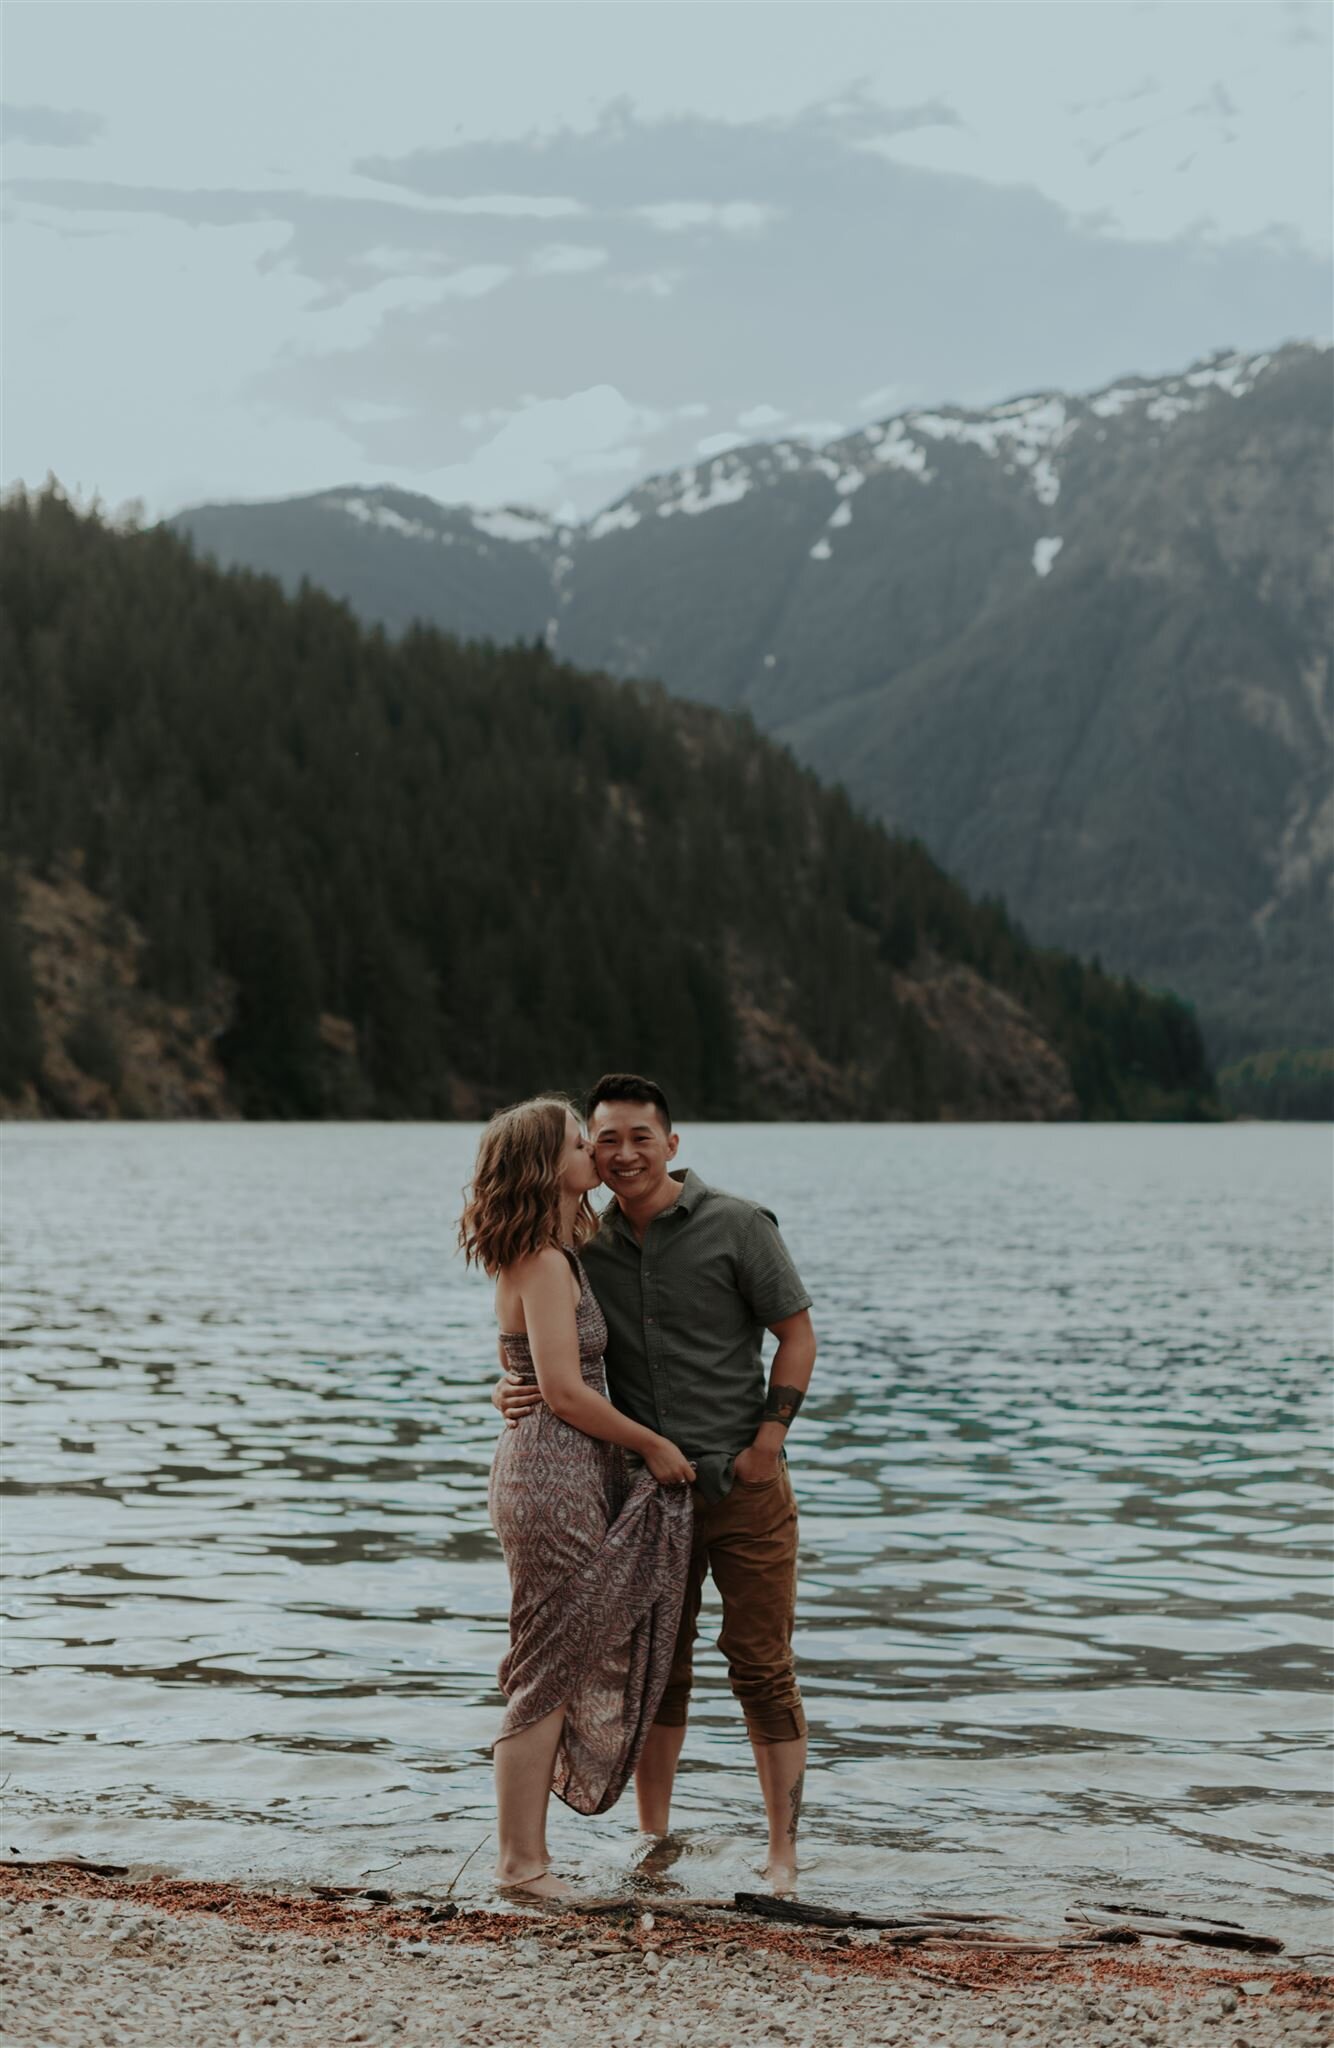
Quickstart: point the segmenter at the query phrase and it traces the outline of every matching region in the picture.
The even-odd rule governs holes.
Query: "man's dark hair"
[[[633,1073],[605,1074],[589,1092],[585,1106],[585,1120],[589,1121],[598,1105],[604,1102],[649,1102],[656,1108],[667,1135],[672,1132],[672,1120],[668,1101],[662,1089],[653,1081]]]

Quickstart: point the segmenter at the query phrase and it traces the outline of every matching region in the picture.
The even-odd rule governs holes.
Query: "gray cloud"
[[[105,119],[95,113],[77,110],[63,110],[37,105],[17,105],[6,102],[0,108],[0,141],[25,143],[48,147],[67,148],[86,146],[106,132]]]
[[[1325,10],[1314,4],[1304,4],[1304,0],[1283,0],[1281,11],[1284,21],[1285,41],[1292,46],[1320,45],[1322,41],[1317,24],[1324,16]]]
[[[1222,81],[1215,81],[1208,94],[1190,109],[1190,114],[1213,117],[1229,123],[1237,118],[1240,111]]]
[[[380,190],[359,198],[277,190],[178,191],[52,179],[16,181],[16,198],[70,222],[96,212],[143,213],[198,226],[276,225],[282,238],[258,261],[312,285],[304,335],[251,381],[250,397],[284,416],[339,424],[368,464],[425,479],[467,465],[482,447],[543,447],[534,489],[565,490],[588,509],[636,469],[676,464],[767,408],[787,421],[861,422],[866,394],[892,388],[897,405],[923,401],[985,402],[1046,385],[1091,386],[1123,372],[1173,366],[1218,345],[1254,346],[1328,329],[1329,265],[1278,234],[1224,243],[1206,233],[1153,244],[1118,237],[1100,220],[1076,220],[1034,190],[911,167],[892,158],[894,135],[956,120],[945,105],[888,110],[857,90],[790,116],[733,123],[693,114],[648,121],[618,101],[589,129],[362,159],[356,169]],[[552,410],[566,401],[573,426],[563,453]]]

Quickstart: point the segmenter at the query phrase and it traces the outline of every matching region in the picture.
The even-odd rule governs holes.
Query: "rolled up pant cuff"
[[[761,1715],[746,1715],[748,1733],[753,1743],[767,1745],[797,1740],[805,1736],[808,1729],[804,1712],[799,1704],[794,1708],[776,1709]]]
[[[795,1705],[750,1711],[743,1708],[749,1735],[754,1742],[766,1745],[801,1739],[807,1732],[807,1723],[801,1703]],[[664,1697],[655,1715],[653,1725],[678,1728],[686,1726],[688,1719],[689,1694],[678,1697]]]

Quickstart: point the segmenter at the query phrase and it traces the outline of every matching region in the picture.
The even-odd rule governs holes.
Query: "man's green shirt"
[[[615,1405],[637,1422],[671,1439],[696,1462],[706,1493],[721,1494],[730,1482],[730,1459],[753,1440],[763,1418],[766,1385],[761,1349],[766,1328],[812,1305],[771,1213],[757,1204],[707,1185],[692,1171],[671,1176],[682,1186],[678,1200],[651,1220],[641,1246],[616,1204],[607,1210],[597,1234],[581,1252],[608,1326],[607,1367],[609,1393]]]

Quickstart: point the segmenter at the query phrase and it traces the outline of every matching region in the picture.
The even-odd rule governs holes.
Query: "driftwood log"
[[[804,1925],[831,1929],[930,1930],[962,1926],[976,1926],[1001,1920],[1001,1915],[946,1910],[889,1916],[866,1914],[853,1909],[831,1908],[802,1902],[789,1897],[737,1892],[732,1901],[735,1910],[759,1917]]]
[[[1089,1928],[1116,1927],[1144,1936],[1175,1940],[1195,1945],[1265,1955],[1283,1954],[1285,1944],[1277,1938],[1248,1932],[1236,1924],[1174,1917],[1158,1909],[1138,1909],[1119,1907],[1077,1906],[1065,1915],[1066,1922]]]
[[[70,1870],[98,1876],[124,1876],[128,1874],[129,1866],[107,1863],[98,1863],[79,1858],[62,1858],[58,1857],[35,1860],[13,1859],[7,1858],[0,1862],[0,1868],[28,1872],[39,1872],[47,1870]]]

